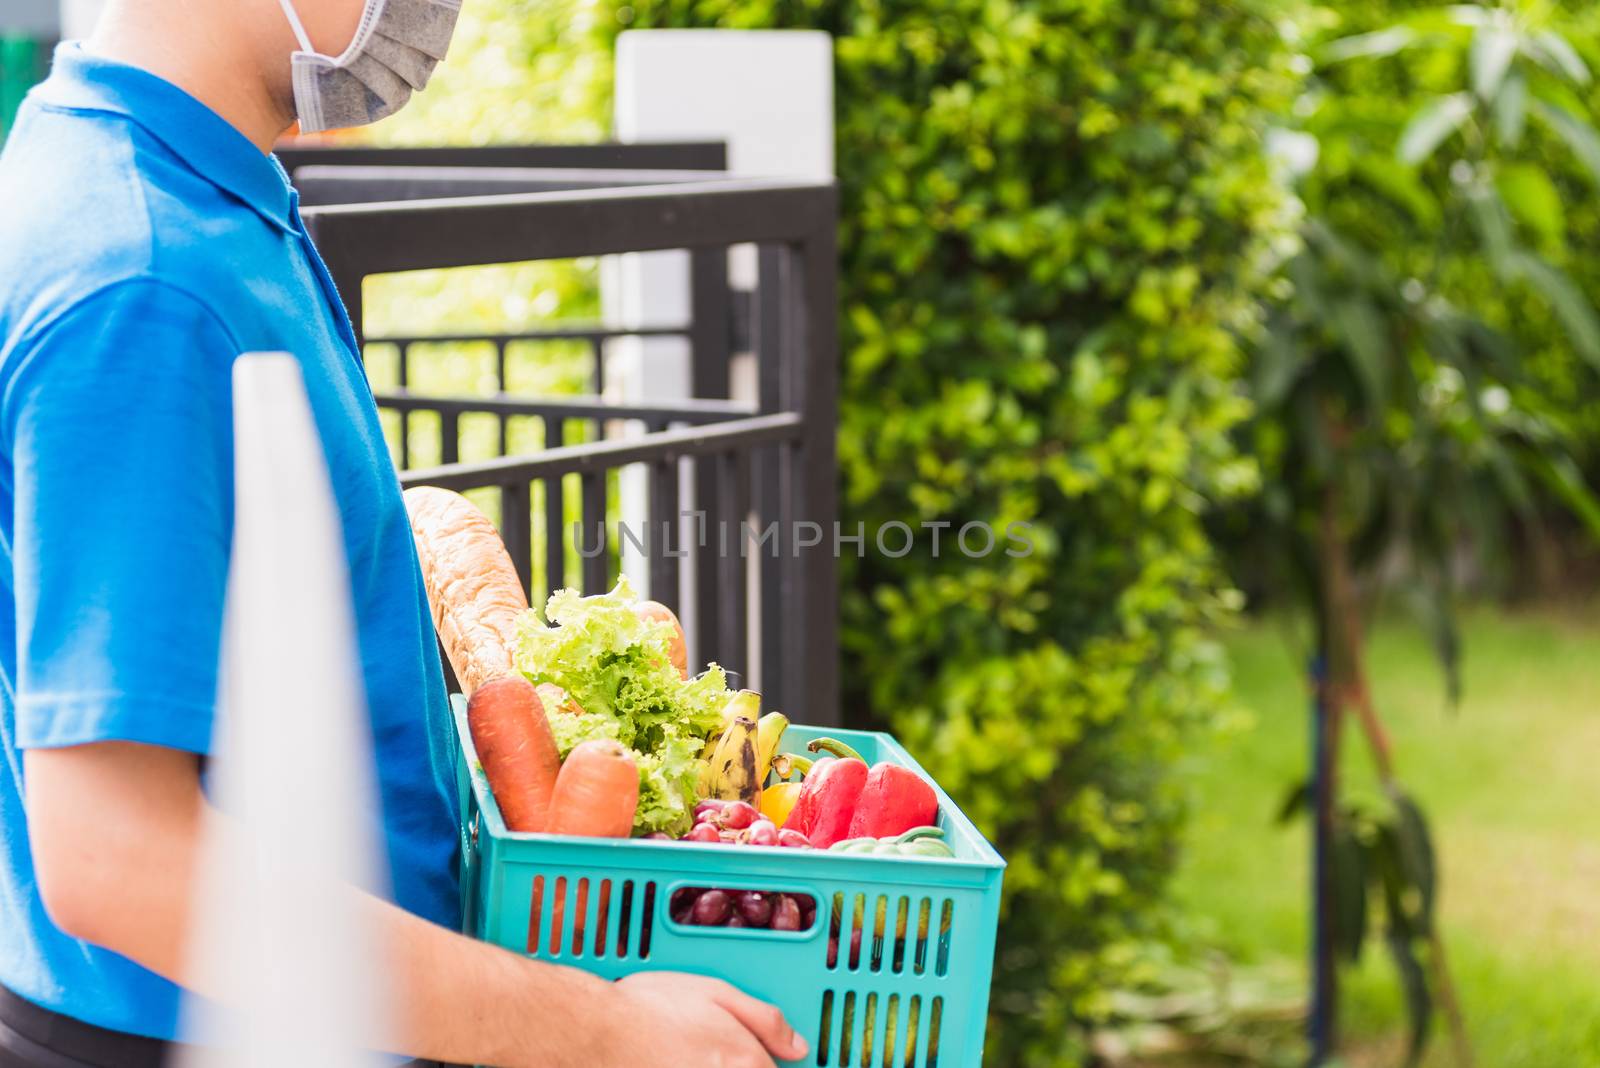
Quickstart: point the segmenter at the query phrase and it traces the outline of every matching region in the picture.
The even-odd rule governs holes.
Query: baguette
[[[438,487],[417,487],[405,491],[404,498],[416,543],[426,590],[440,642],[464,694],[470,696],[482,684],[510,674],[518,621],[530,608],[522,583],[492,522],[464,496]]]

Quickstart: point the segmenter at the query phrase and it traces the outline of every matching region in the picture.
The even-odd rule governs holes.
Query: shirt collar
[[[177,86],[149,72],[89,53],[79,42],[66,42],[56,48],[51,75],[35,92],[40,102],[65,108],[107,112],[128,117],[158,139],[185,165],[281,228],[295,232],[293,193],[286,174],[275,157],[267,156],[221,116]]]

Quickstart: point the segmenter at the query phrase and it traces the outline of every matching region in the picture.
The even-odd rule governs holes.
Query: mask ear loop
[[[279,0],[280,6],[284,12],[299,43],[303,52],[310,53],[315,53],[315,49],[293,5],[291,0]]]

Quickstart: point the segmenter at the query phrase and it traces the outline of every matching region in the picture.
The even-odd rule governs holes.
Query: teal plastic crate
[[[1004,861],[940,789],[940,820],[956,859],[851,856],[829,852],[677,842],[560,837],[507,831],[471,742],[462,697],[452,698],[461,757],[458,769],[462,823],[464,930],[503,947],[614,979],[642,971],[684,971],[717,977],[779,1007],[813,1047],[803,1064],[827,1067],[972,1068],[981,1064]],[[697,927],[675,923],[668,914],[671,894],[685,886],[810,894],[817,902],[816,922],[803,932]],[[802,753],[806,742],[824,734],[847,741],[870,762],[889,761],[925,773],[904,748],[886,734],[791,726],[784,749]],[[830,964],[829,944],[836,931],[839,949]],[[859,953],[850,949],[859,930]]]

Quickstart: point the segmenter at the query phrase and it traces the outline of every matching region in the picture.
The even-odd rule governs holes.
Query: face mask
[[[424,88],[438,63],[444,59],[460,13],[460,0],[368,0],[353,41],[341,56],[335,58],[316,53],[290,0],[279,0],[302,48],[292,56],[292,82],[297,116],[302,132],[310,133],[370,124],[399,110],[416,90]]]

